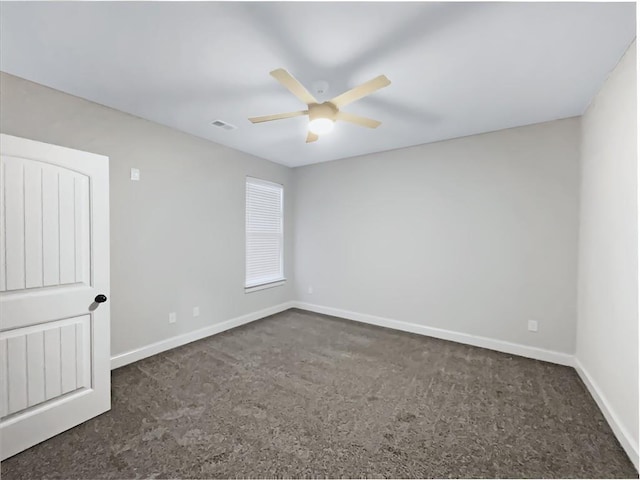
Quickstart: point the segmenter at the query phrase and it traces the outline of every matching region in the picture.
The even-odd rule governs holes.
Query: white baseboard
[[[216,334],[292,308],[294,302],[286,302],[281,304],[234,318],[226,321],[164,340],[136,349],[116,355],[111,358],[111,369],[115,369],[137,361],[157,354]]]
[[[615,435],[637,470],[639,469],[639,451],[637,442],[635,442],[616,414],[615,414],[603,393],[597,385],[593,378],[584,367],[577,357],[574,358],[576,371],[582,380],[597,404]]]
[[[343,318],[360,322],[418,334],[475,346],[506,353],[573,367],[573,355],[489,338],[442,329],[365,314],[329,307],[311,304],[304,302],[294,301],[293,306],[300,309]]]

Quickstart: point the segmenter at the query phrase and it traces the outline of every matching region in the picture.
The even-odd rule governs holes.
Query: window
[[[246,178],[246,271],[245,288],[246,292],[279,285],[284,282],[283,257],[283,189],[282,185],[250,177]]]

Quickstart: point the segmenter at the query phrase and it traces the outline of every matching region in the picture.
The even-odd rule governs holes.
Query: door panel
[[[24,290],[28,288],[79,283],[89,283],[91,266],[89,257],[90,235],[89,201],[90,197],[88,177],[71,170],[32,160],[3,156],[6,214],[5,241],[1,247],[0,258],[7,258],[6,285],[0,286],[0,291]]]
[[[0,352],[6,352],[6,359],[3,374],[7,380],[7,393],[3,392],[9,400],[6,409],[1,413],[3,418],[20,411],[79,389],[91,387],[91,369],[90,314],[74,318],[11,330],[0,333]]]
[[[3,459],[110,409],[110,391],[109,304],[95,304],[94,299],[99,293],[109,296],[108,159],[102,156],[5,135],[0,135],[0,203],[0,225],[4,226],[0,236],[0,360],[0,413],[1,455]]]

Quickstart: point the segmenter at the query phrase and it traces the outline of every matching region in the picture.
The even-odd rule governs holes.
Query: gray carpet
[[[3,480],[47,478],[109,478],[366,477],[508,477],[513,478],[638,477],[604,419],[573,369],[505,354],[295,310],[291,310],[113,371],[113,410],[1,463]]]

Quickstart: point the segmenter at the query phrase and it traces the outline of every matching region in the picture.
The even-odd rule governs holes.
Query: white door
[[[109,297],[109,237],[108,158],[102,156],[6,135],[0,133],[0,406],[0,457],[4,459],[110,409],[110,323],[109,302],[98,296]]]

